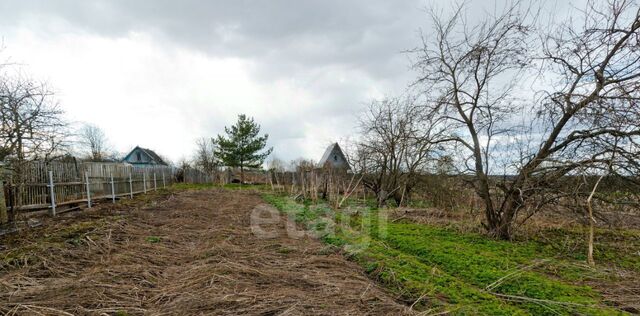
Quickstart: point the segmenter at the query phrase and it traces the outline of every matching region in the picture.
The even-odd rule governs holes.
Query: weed
[[[284,254],[288,254],[293,252],[296,250],[288,248],[283,246],[284,247],[279,247],[276,251],[277,253]]]
[[[146,241],[150,243],[158,243],[162,241],[162,238],[157,236],[149,236],[145,238]]]

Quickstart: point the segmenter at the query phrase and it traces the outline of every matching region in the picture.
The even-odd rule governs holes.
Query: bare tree
[[[200,169],[204,172],[209,175],[214,175],[218,170],[220,164],[218,160],[214,154],[214,144],[212,139],[201,138],[196,141],[196,151],[194,159],[194,166]]]
[[[378,205],[383,205],[388,199],[393,198],[399,206],[408,197],[415,182],[415,176],[424,169],[432,153],[432,141],[437,132],[438,126],[431,123],[423,108],[410,98],[393,98],[372,102],[360,120],[361,138],[348,154],[349,161],[355,172],[361,174],[363,185],[374,193],[377,198]]]
[[[0,133],[0,160],[20,163],[30,159],[39,159],[50,160],[62,154],[66,144],[65,132],[67,125],[62,118],[63,112],[54,99],[53,93],[45,85],[20,76],[1,76],[0,81],[0,116],[1,120]]]
[[[280,189],[281,185],[284,187],[286,167],[287,167],[285,162],[277,157],[273,156],[267,163],[267,166],[269,181],[271,184],[272,188],[275,188],[273,184],[275,181],[275,185]]]
[[[273,170],[273,171],[281,173],[285,172],[287,168],[287,164],[281,159],[277,157],[273,156],[267,163],[267,166],[269,170]]]
[[[637,141],[640,130],[640,106],[638,102],[640,67],[639,33],[640,23],[637,5],[626,1],[611,1],[607,3],[590,2],[581,13],[580,23],[571,21],[543,29],[537,45],[532,44],[530,17],[517,3],[486,21],[471,27],[463,19],[463,7],[459,7],[451,18],[445,20],[433,13],[435,36],[432,40],[424,38],[424,47],[416,51],[418,59],[414,66],[423,74],[418,81],[431,96],[431,110],[438,118],[438,123],[448,126],[452,132],[437,142],[459,144],[466,154],[463,164],[465,173],[473,175],[471,183],[484,204],[487,230],[497,238],[510,239],[514,222],[520,212],[533,214],[547,205],[558,202],[567,195],[560,185],[562,178],[607,161],[613,152],[617,153],[612,172],[630,180],[637,170],[640,151]],[[533,103],[517,102],[514,91],[524,74],[532,75],[531,66],[539,66],[536,85],[543,87]],[[504,161],[504,177],[493,177],[499,171],[492,163]],[[506,144],[519,143],[518,151],[505,150]],[[518,116],[524,116],[531,124],[519,124]]]
[[[95,125],[86,123],[81,127],[78,133],[78,142],[81,147],[81,149],[89,160],[94,161],[102,161],[111,157],[114,156],[111,152],[108,142],[107,136],[101,128]]]
[[[300,157],[291,161],[289,165],[290,169],[290,171],[297,172],[309,171],[313,170],[317,167],[315,162],[312,160]]]
[[[187,174],[191,168],[191,164],[185,159],[183,158],[178,161],[178,163],[175,174],[175,180],[178,182],[187,182]]]

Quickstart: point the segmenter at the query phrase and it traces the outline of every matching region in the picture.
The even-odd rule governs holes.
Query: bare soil
[[[256,207],[267,207],[256,192],[213,190],[166,192],[121,202],[115,205],[106,204],[55,219],[47,219],[42,227],[0,238],[0,314],[66,315],[70,314],[111,315],[195,315],[204,314],[227,315],[369,315],[406,314],[412,312],[368,278],[355,263],[345,260],[343,256],[311,237],[293,238],[287,237],[284,218],[269,227],[276,232],[274,238],[260,238],[250,230],[250,213]]]

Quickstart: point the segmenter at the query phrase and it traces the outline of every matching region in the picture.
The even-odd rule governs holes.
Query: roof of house
[[[136,146],[135,148],[131,150],[131,152],[122,160],[127,160],[128,157],[137,149],[138,149],[144,152],[153,159],[156,163],[164,165],[168,165],[159,155],[152,150],[151,149],[143,148],[139,146]]]
[[[322,166],[328,161],[334,149],[338,149],[337,150],[344,160],[346,161],[346,158],[340,147],[338,143],[334,143],[328,146],[319,162],[319,165]]]

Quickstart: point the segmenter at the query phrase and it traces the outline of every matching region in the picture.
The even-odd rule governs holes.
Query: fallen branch
[[[485,290],[490,291],[492,290],[506,281],[512,277],[518,276],[526,271],[530,270],[535,267],[541,265],[541,264],[549,261],[549,259],[544,259],[527,266],[524,267],[506,275],[500,278],[494,282],[485,287]]]
[[[504,294],[492,292],[489,291],[490,294],[500,297],[508,299],[513,300],[524,302],[541,303],[557,305],[565,306],[588,307],[592,307],[591,305],[569,302],[563,302],[544,299],[539,299],[521,296]]]

